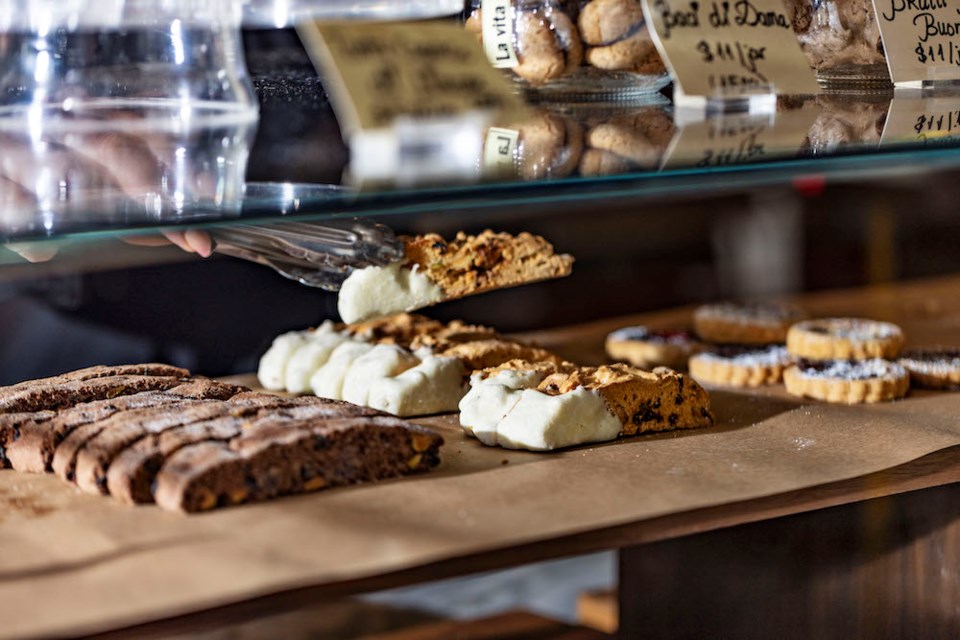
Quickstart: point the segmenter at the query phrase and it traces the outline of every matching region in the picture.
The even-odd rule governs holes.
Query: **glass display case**
[[[956,209],[960,140],[954,133],[960,98],[947,92],[876,92],[780,101],[776,113],[689,116],[660,93],[639,105],[533,104],[526,120],[492,128],[465,126],[452,146],[446,130],[415,148],[367,148],[368,153],[398,153],[397,174],[364,178],[364,162],[344,139],[321,84],[292,31],[246,32],[246,57],[260,112],[256,119],[199,121],[178,129],[132,126],[127,119],[2,132],[0,162],[0,382],[5,385],[107,362],[165,361],[201,374],[256,386],[256,363],[276,335],[337,319],[335,292],[301,284],[315,253],[337,258],[315,263],[328,290],[354,265],[389,261],[396,235],[492,230],[539,233],[577,260],[571,277],[449,302],[426,312],[443,321],[461,319],[521,336],[580,364],[601,365],[606,334],[627,325],[675,327],[690,323],[693,305],[731,299],[790,299],[815,316],[854,315],[898,322],[912,344],[960,345],[960,221]],[[710,387],[716,426],[699,433],[674,432],[544,454],[488,448],[462,434],[455,414],[424,418],[446,438],[439,470],[413,479],[345,488],[187,517],[84,495],[51,477],[0,472],[0,607],[12,635],[171,634],[271,615],[348,596],[603,550],[619,551],[621,637],[700,637],[721,628],[738,637],[948,636],[956,632],[957,493],[960,395],[920,391],[903,401],[868,407],[839,406],[792,398],[781,387],[748,391]],[[267,12],[252,1],[247,11],[267,25]]]

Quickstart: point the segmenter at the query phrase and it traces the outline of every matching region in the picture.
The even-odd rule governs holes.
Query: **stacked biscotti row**
[[[51,472],[91,494],[108,494],[128,504],[155,502],[165,509],[192,512],[346,484],[395,477],[432,468],[439,463],[440,436],[375,410],[318,398],[287,398],[252,392],[244,387],[191,376],[187,370],[160,364],[88,368],[58,376],[0,388],[0,466],[30,473]]]
[[[403,314],[347,325],[326,324],[315,330],[289,333],[278,337],[260,362],[259,379],[266,388],[340,399],[401,415],[460,411],[461,427],[485,444],[536,450],[549,450],[654,431],[708,426],[713,423],[708,394],[694,381],[673,371],[648,372],[623,365],[596,368],[578,366],[545,349],[503,336],[490,328],[456,321],[446,324],[419,315]]]

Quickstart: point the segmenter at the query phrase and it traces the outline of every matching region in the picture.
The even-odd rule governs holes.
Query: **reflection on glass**
[[[106,224],[120,226],[175,223],[179,221],[238,215],[241,211],[246,163],[256,123],[245,117],[219,115],[172,126],[159,126],[134,110],[102,111],[103,120],[61,118],[43,122],[25,132],[14,118],[0,119],[0,233],[7,238],[43,236]]]
[[[137,0],[0,0],[0,117],[28,117],[32,127],[41,120],[68,114],[72,118],[86,117],[95,110],[134,107],[156,118],[182,120],[216,111],[256,111],[256,102],[246,69],[240,36],[241,0],[170,0],[163,2],[145,2]]]
[[[527,120],[501,128],[493,128],[488,132],[487,149],[494,140],[505,146],[509,141],[516,176],[523,180],[557,179],[576,175],[591,177],[655,170],[659,165],[676,131],[669,106],[657,104],[635,107],[616,107],[581,104],[537,108]],[[486,156],[488,167],[492,158],[489,151]]]

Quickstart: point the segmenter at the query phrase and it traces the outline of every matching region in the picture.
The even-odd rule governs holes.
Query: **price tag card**
[[[960,143],[960,96],[944,97],[909,97],[895,96],[891,102],[881,139],[880,145],[912,143],[916,144],[954,146]]]
[[[525,104],[501,73],[492,67],[475,37],[456,25],[444,23],[392,23],[388,24],[311,22],[297,27],[312,59],[324,79],[332,102],[345,133],[389,128],[399,119],[412,120],[449,117],[479,111],[497,114],[495,121],[520,121],[526,112]]]
[[[960,3],[955,0],[873,0],[884,49],[893,82],[898,84],[928,81],[953,80],[960,79]]]
[[[812,105],[797,110],[765,115],[721,115],[684,125],[677,132],[665,157],[662,168],[667,169],[723,167],[797,156],[810,130],[820,113],[820,108]]]
[[[683,95],[722,99],[728,96],[738,97],[756,90],[774,91],[778,94],[813,94],[819,91],[815,76],[800,48],[781,0],[643,0],[643,9],[656,44]]]

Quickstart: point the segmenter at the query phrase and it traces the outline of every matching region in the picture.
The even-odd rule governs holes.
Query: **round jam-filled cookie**
[[[767,347],[755,348],[733,345],[722,345],[695,355],[689,359],[689,374],[701,383],[738,387],[755,387],[779,383],[782,378],[784,370],[792,361],[785,347],[777,345]]]
[[[886,359],[895,359],[903,346],[904,338],[902,330],[895,324],[856,318],[830,318],[805,321],[791,327],[787,336],[787,347],[792,356],[810,360],[861,360],[877,358]]]
[[[880,359],[857,361],[838,360],[828,361],[803,361],[788,368],[784,373],[784,380],[787,391],[795,396],[812,398],[829,402],[847,404],[872,403],[897,399],[905,396],[909,388],[909,372],[899,364]]]
[[[700,306],[694,313],[694,325],[697,335],[704,341],[720,344],[743,344],[758,345],[783,343],[791,325],[806,317],[802,310],[792,305],[773,303],[755,303],[743,304],[724,303]]]
[[[700,344],[690,332],[682,330],[655,331],[641,325],[620,329],[608,335],[606,342],[606,352],[612,359],[625,361],[639,368],[650,370],[662,366],[674,369],[686,368],[689,357],[700,350]]]
[[[897,362],[909,372],[913,386],[931,389],[960,389],[960,348],[952,347],[934,347],[906,351]]]

